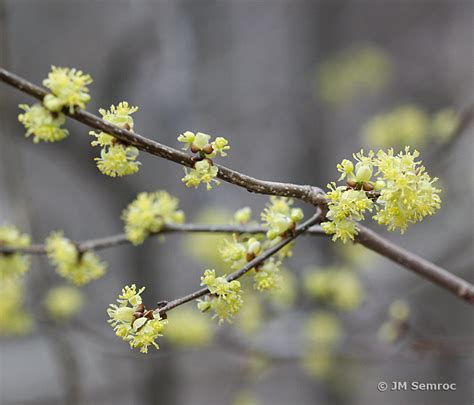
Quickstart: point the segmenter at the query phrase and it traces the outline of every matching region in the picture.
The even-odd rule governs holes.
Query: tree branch
[[[356,242],[366,247],[399,264],[405,268],[411,270],[424,278],[453,293],[460,298],[474,305],[474,285],[413,253],[396,245],[367,228],[359,224],[358,226],[359,232],[355,239]]]
[[[64,109],[64,113],[70,117],[90,127],[110,134],[123,142],[134,146],[141,150],[187,167],[193,167],[194,163],[192,156],[186,153],[142,136],[134,132],[116,126],[86,111],[77,108],[74,113],[69,113],[69,109]],[[214,163],[218,170],[218,177],[227,182],[246,189],[250,192],[296,198],[314,205],[324,203],[324,193],[320,188],[308,185],[301,185],[260,180]],[[0,80],[41,101],[49,93],[44,89],[0,67]]]
[[[355,240],[370,249],[398,263],[451,292],[469,303],[474,304],[474,286],[458,277],[418,256],[399,247],[359,224],[360,233]],[[259,194],[273,195],[296,198],[320,207],[324,213],[326,202],[323,191],[317,187],[306,185],[265,181],[248,176],[231,169],[216,164],[219,178],[225,181]],[[112,135],[123,142],[134,146],[141,150],[191,168],[194,162],[191,156],[181,151],[146,138],[138,134],[116,126],[84,110],[77,109],[74,113],[64,110],[65,114],[78,121],[92,128],[103,131]],[[41,100],[48,94],[46,90],[0,67],[0,80],[23,92]],[[84,242],[80,249],[95,249],[108,247],[126,243],[124,235],[117,235],[100,240]],[[44,246],[36,245],[24,250],[25,253],[38,254],[44,253]],[[464,118],[455,132],[460,133],[465,129],[472,118],[471,113]],[[319,227],[316,233],[321,234]]]
[[[261,226],[224,225],[212,224],[196,224],[189,223],[185,224],[166,224],[163,229],[156,233],[150,234],[149,237],[155,237],[163,234],[176,233],[214,233],[219,234],[223,233],[250,234],[260,234],[264,233],[268,230]],[[105,237],[78,242],[75,243],[79,252],[84,252],[94,250],[99,250],[122,245],[131,244],[124,233]],[[14,253],[36,255],[43,255],[47,254],[46,248],[46,244],[34,244],[25,248],[14,248],[0,245],[0,254],[10,254]],[[328,236],[324,232],[319,225],[314,225],[305,231],[305,234],[312,235]]]
[[[306,231],[313,225],[319,221],[320,217],[320,212],[318,212],[305,222],[296,228],[292,235],[284,239],[249,262],[243,267],[227,276],[227,280],[230,281],[235,280],[241,277],[252,269],[272,256],[295,239]],[[162,315],[166,313],[170,310],[191,301],[206,295],[209,293],[209,289],[205,287],[182,297],[169,302],[164,306],[157,308],[157,311]]]

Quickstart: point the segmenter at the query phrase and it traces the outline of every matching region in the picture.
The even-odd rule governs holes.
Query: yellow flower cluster
[[[392,110],[372,117],[361,129],[361,135],[365,142],[368,146],[385,148],[394,145],[400,146],[409,144],[415,146],[420,146],[425,144],[430,141],[444,141],[450,138],[459,122],[459,116],[455,111],[449,108],[442,109],[432,115],[416,105],[410,104],[406,104],[395,108]]]
[[[226,151],[230,149],[227,139],[218,136],[214,141],[210,142],[211,136],[200,132],[195,134],[191,131],[187,131],[177,137],[178,141],[184,144],[183,150],[191,149],[191,152],[196,154],[196,161],[191,169],[184,168],[185,175],[182,179],[186,186],[196,188],[202,183],[206,184],[207,191],[212,189],[212,182],[219,186],[220,182],[216,179],[219,169],[215,167],[211,159],[219,154],[223,157],[227,156]]]
[[[24,304],[23,300],[24,294],[24,287],[22,279],[10,278],[2,278],[0,284],[0,295],[2,298],[0,301],[0,336],[18,336],[30,333],[33,327],[33,321],[31,315],[24,310]]]
[[[391,230],[400,229],[402,233],[407,229],[409,223],[415,223],[421,221],[425,216],[432,215],[440,208],[441,200],[439,196],[440,190],[432,185],[439,179],[430,177],[426,172],[424,167],[416,159],[420,155],[418,151],[411,153],[407,147],[405,153],[401,152],[396,156],[391,148],[387,153],[383,151],[378,152],[375,163],[378,168],[381,180],[384,184],[380,191],[380,196],[377,201],[380,208],[374,218],[379,224],[385,225]]]
[[[68,286],[57,286],[59,287],[54,287],[49,290],[43,302],[43,306],[50,317],[55,320],[60,321],[66,320],[77,314],[82,308],[84,299],[80,290],[74,287]]]
[[[282,278],[280,274],[280,270],[281,262],[274,259],[275,258],[271,258],[266,260],[262,265],[255,268],[254,283],[254,288],[259,291],[274,290],[280,288],[282,282]]]
[[[211,191],[213,182],[217,185],[220,185],[220,181],[216,179],[218,172],[218,168],[213,165],[212,161],[207,159],[203,159],[195,163],[193,169],[184,168],[185,175],[182,179],[182,183],[183,181],[187,187],[192,187],[196,188],[202,183],[206,184],[206,189]]]
[[[69,112],[73,114],[75,107],[84,108],[90,99],[89,91],[87,85],[93,82],[91,77],[79,70],[52,66],[52,69],[47,78],[42,83],[52,91],[43,99],[43,103],[37,103],[32,106],[21,104],[19,106],[24,112],[18,115],[18,119],[27,129],[26,136],[34,135],[33,140],[35,144],[41,141],[48,142],[55,142],[60,141],[68,136],[68,130],[61,127],[65,122],[65,116],[62,112],[63,108],[68,108]]]
[[[335,365],[334,363],[333,354],[342,340],[343,334],[342,328],[338,319],[333,315],[327,312],[317,312],[311,315],[304,326],[305,348],[305,354],[302,358],[302,367],[309,375],[318,378],[325,378],[332,372]]]
[[[161,336],[168,320],[161,318],[158,312],[146,309],[142,301],[141,293],[144,291],[144,287],[137,291],[136,285],[134,283],[131,287],[126,286],[122,289],[122,293],[117,300],[119,305],[111,304],[107,312],[110,318],[108,321],[114,329],[117,335],[129,343],[131,348],[139,348],[141,353],[148,353],[148,348],[151,344],[157,349],[159,349],[156,339]]]
[[[88,133],[97,139],[91,142],[92,146],[102,146],[101,157],[95,159],[97,166],[101,173],[113,177],[119,177],[136,173],[139,170],[140,162],[136,161],[139,154],[138,149],[133,146],[124,144],[113,136],[102,131],[97,132],[91,131]],[[131,115],[138,110],[138,107],[131,107],[126,101],[122,101],[117,106],[111,105],[109,110],[99,109],[99,112],[105,121],[133,132],[134,122]]]
[[[316,89],[319,96],[324,102],[335,105],[350,101],[359,94],[363,92],[380,90],[387,84],[391,76],[391,64],[388,55],[381,49],[372,45],[366,44],[359,44],[340,51],[331,56],[318,67],[317,76]]]
[[[17,278],[28,271],[30,264],[30,260],[27,256],[17,253],[12,253],[4,254],[0,253],[0,282],[4,282],[5,279]],[[0,245],[12,248],[27,248],[30,244],[30,237],[26,234],[22,234],[16,227],[5,225],[0,227]]]
[[[203,300],[198,300],[198,309],[204,312],[212,309],[215,313],[213,318],[218,317],[220,325],[225,321],[231,322],[233,317],[239,310],[243,303],[241,295],[241,286],[238,280],[228,281],[225,276],[216,276],[215,270],[206,269],[201,279],[201,285],[206,286],[209,290],[210,294]]]
[[[150,193],[145,192],[139,193],[136,199],[132,201],[122,213],[122,218],[125,223],[125,232],[128,240],[135,245],[141,244],[149,234],[158,232],[167,224],[180,223],[184,222],[185,217],[184,212],[178,209],[179,200],[165,191],[159,191]]]
[[[328,221],[321,224],[326,233],[334,235],[333,240],[341,239],[344,243],[355,238],[357,231],[356,221],[364,220],[365,212],[375,210],[373,217],[379,224],[386,225],[389,230],[401,229],[402,234],[407,228],[409,223],[415,223],[422,220],[426,216],[431,215],[440,208],[441,200],[439,196],[440,190],[433,185],[438,179],[429,176],[420,162],[415,159],[420,156],[418,151],[411,152],[407,146],[404,151],[396,155],[392,148],[386,152],[381,150],[376,154],[371,150],[366,157],[362,151],[353,156],[358,162],[355,167],[351,161],[343,160],[337,167],[342,174],[340,180],[347,178],[347,186],[336,187],[335,182],[328,185],[330,191],[326,194],[329,210],[326,216]],[[375,179],[372,178],[374,169],[376,169]],[[373,190],[376,194],[369,195]]]
[[[326,217],[329,221],[325,222],[321,224],[323,230],[329,234],[333,234],[333,240],[341,239],[344,243],[351,239],[357,234],[356,221],[360,221],[364,219],[366,210],[372,211],[373,203],[367,196],[363,190],[348,189],[344,186],[336,187],[336,183],[332,183],[327,186],[331,190],[326,194],[329,210]]]
[[[59,112],[66,106],[72,114],[77,106],[83,110],[90,99],[89,91],[87,87],[93,81],[90,75],[86,74],[79,70],[67,68],[52,66],[52,71],[48,74],[48,78],[43,81],[43,85],[50,89],[52,94],[48,94],[44,99],[44,104],[47,109],[54,112]]]
[[[296,224],[302,220],[304,216],[303,211],[299,208],[292,208],[293,200],[283,197],[270,196],[270,202],[261,214],[261,218],[263,222],[263,226],[267,228],[267,238],[271,240],[283,237],[295,228]]]
[[[182,347],[204,347],[211,343],[214,333],[214,326],[212,321],[207,317],[202,316],[193,309],[183,307],[174,309],[168,317],[171,322],[169,324],[166,329],[166,338],[174,345]]]
[[[410,316],[410,308],[407,302],[403,300],[396,300],[390,305],[388,313],[389,313],[389,319],[381,325],[377,333],[378,340],[384,343],[392,343],[399,339],[403,333],[407,325],[408,320]]]
[[[363,297],[363,291],[361,283],[354,273],[354,272],[344,268],[334,267],[325,269],[317,268],[309,268],[304,277],[304,284],[305,290],[310,296],[322,301],[340,310],[350,310],[357,309],[361,304]]]
[[[75,244],[68,239],[64,237],[62,232],[53,232],[46,240],[46,248],[49,260],[56,268],[57,273],[64,278],[79,286],[88,283],[101,277],[106,273],[106,264],[100,261],[99,257],[93,251],[79,252]]]
[[[18,105],[25,112],[18,115],[18,120],[27,128],[26,137],[33,135],[33,142],[37,143],[41,141],[48,142],[54,142],[59,141],[68,136],[68,130],[60,127],[65,123],[65,118],[64,114],[60,112],[53,114],[39,102],[31,106],[23,104]]]

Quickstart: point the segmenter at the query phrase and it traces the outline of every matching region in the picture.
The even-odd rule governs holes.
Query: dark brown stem
[[[443,269],[395,245],[369,230],[361,226],[361,232],[355,240],[363,245],[396,262],[455,294],[467,302],[474,303],[474,286]],[[126,129],[117,127],[110,123],[84,110],[77,109],[73,114],[65,109],[64,113],[76,120],[90,127],[110,134],[121,141],[134,146],[141,150],[191,168],[194,162],[190,155],[137,134]],[[256,193],[289,197],[293,197],[320,207],[324,216],[326,202],[323,191],[316,186],[264,181],[242,174],[236,171],[219,165],[214,165],[219,169],[218,177],[223,180]],[[48,94],[46,90],[0,67],[0,80],[23,92],[41,100]],[[96,241],[83,242],[80,246],[80,250],[96,249],[119,245],[127,242],[123,234]],[[455,132],[460,133],[466,128],[473,116],[470,112],[460,123]],[[44,254],[44,246],[36,245],[24,250],[25,253]],[[8,253],[8,249],[3,248],[0,252]],[[321,234],[320,228],[316,234]]]
[[[123,128],[118,127],[86,111],[77,108],[72,114],[67,108],[63,112],[70,117],[90,127],[107,133],[124,142],[150,154],[161,157],[187,167],[193,167],[194,162],[192,157],[186,153],[142,136]],[[325,201],[323,191],[318,187],[260,180],[214,163],[218,170],[218,177],[227,182],[246,189],[251,192],[268,195],[273,195],[296,198],[312,204],[317,205]],[[0,67],[0,80],[41,101],[48,94],[46,90]]]
[[[150,235],[150,238],[164,234],[175,233],[213,233],[260,234],[266,232],[266,228],[259,226],[228,225],[202,224],[195,224],[189,223],[187,224],[171,224],[165,225],[161,231]],[[132,243],[127,238],[125,234],[118,234],[101,238],[93,239],[80,242],[76,242],[77,249],[81,252],[104,249]],[[25,248],[14,248],[0,245],[0,254],[10,254],[15,253],[37,255],[44,255],[47,253],[45,244],[34,244]],[[319,225],[315,225],[306,230],[305,234],[318,236],[327,236]]]
[[[291,236],[284,239],[272,247],[268,249],[254,259],[249,262],[243,267],[227,276],[227,280],[230,281],[238,279],[255,267],[262,263],[309,229],[320,220],[320,213],[317,213],[308,220],[298,227],[296,229]],[[209,293],[208,288],[204,287],[196,291],[182,297],[169,302],[164,306],[157,309],[160,314],[165,314],[170,310],[191,301],[206,295]]]
[[[458,297],[474,305],[474,285],[436,265],[405,249],[396,245],[362,225],[358,225],[359,233],[354,240],[360,244],[399,264],[403,267],[412,271],[454,294]]]

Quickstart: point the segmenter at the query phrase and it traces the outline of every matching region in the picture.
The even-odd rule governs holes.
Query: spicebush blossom
[[[204,347],[211,343],[214,333],[214,324],[212,320],[202,315],[194,309],[181,307],[174,310],[168,317],[170,321],[166,329],[166,337],[173,345],[181,347]]]
[[[68,239],[64,237],[62,232],[53,232],[46,240],[46,248],[49,260],[56,268],[58,274],[76,285],[80,286],[86,284],[103,276],[106,271],[106,264],[100,261],[99,257],[93,251],[79,252],[76,245]]]
[[[280,269],[281,263],[273,258],[270,258],[264,262],[261,266],[257,266],[255,270],[254,279],[254,288],[260,292],[268,290],[272,290],[277,289],[280,287],[282,280],[280,273]]]
[[[362,286],[359,280],[356,276],[353,271],[342,267],[331,267],[326,269],[316,268],[308,269],[304,277],[304,284],[305,290],[310,296],[322,301],[341,310],[352,310],[359,307],[363,298],[363,291]]]
[[[181,149],[186,150],[190,149],[192,153],[196,153],[196,161],[191,169],[185,168],[185,175],[182,179],[186,186],[196,188],[202,183],[206,184],[207,191],[212,189],[212,182],[219,186],[220,182],[216,179],[218,172],[218,168],[213,165],[212,159],[218,154],[222,157],[228,156],[226,151],[230,149],[227,139],[218,136],[214,141],[210,142],[211,136],[200,132],[195,134],[191,131],[187,131],[178,136],[177,140],[185,145]]]
[[[52,112],[59,112],[66,106],[71,114],[76,107],[83,109],[90,100],[89,89],[86,87],[93,81],[90,75],[84,74],[81,70],[52,66],[52,71],[48,74],[48,78],[43,81],[43,85],[51,90],[52,94],[48,94],[43,101],[45,107]]]
[[[132,283],[132,286],[126,286],[122,289],[122,293],[117,300],[119,305],[111,304],[107,312],[110,318],[108,321],[113,328],[117,336],[128,342],[131,348],[139,348],[141,353],[148,353],[148,348],[151,344],[157,349],[159,349],[156,339],[161,336],[164,329],[167,323],[167,319],[162,319],[158,312],[151,310],[147,310],[143,304],[141,295],[145,288],[143,287],[137,291],[136,285]]]
[[[410,316],[410,308],[407,302],[403,300],[399,299],[393,302],[390,306],[388,311],[389,319],[383,323],[380,327],[377,332],[377,339],[383,343],[392,343],[398,340],[402,335],[406,328],[406,326]]]
[[[263,226],[267,228],[267,238],[271,240],[283,235],[289,231],[295,228],[296,224],[303,219],[303,211],[299,208],[292,208],[293,200],[283,197],[270,196],[270,202],[261,214],[261,218],[263,222]]]
[[[46,142],[56,142],[62,140],[68,136],[68,130],[60,127],[65,123],[65,116],[62,112],[52,113],[40,103],[37,103],[29,107],[27,104],[20,104],[19,106],[24,112],[18,115],[19,122],[22,123],[27,130],[26,137],[33,135],[33,142],[37,143],[41,141]]]
[[[216,276],[215,270],[207,269],[201,279],[201,285],[205,286],[209,289],[210,293],[204,300],[198,300],[198,309],[205,312],[211,309],[215,312],[212,318],[219,317],[219,324],[222,324],[224,321],[231,322],[233,317],[239,310],[243,303],[241,295],[241,286],[238,280],[228,281],[225,276]]]
[[[125,232],[128,240],[135,245],[141,244],[149,234],[158,232],[167,224],[180,223],[184,222],[185,217],[184,212],[178,209],[179,200],[165,191],[158,191],[150,193],[142,192],[129,204],[122,214],[122,218],[125,224]]]
[[[327,220],[320,225],[327,234],[333,234],[333,240],[341,239],[344,243],[353,239],[358,232],[356,222],[363,220],[367,211],[375,210],[373,217],[379,224],[387,226],[388,230],[400,229],[401,233],[405,232],[409,224],[418,222],[428,215],[433,215],[440,207],[441,201],[439,194],[441,190],[436,188],[434,184],[438,179],[429,176],[420,162],[416,160],[420,155],[418,151],[411,152],[408,146],[404,151],[397,154],[391,148],[387,152],[380,150],[376,154],[371,150],[366,157],[362,151],[353,156],[358,163],[354,166],[350,161],[344,160],[336,167],[341,174],[340,180],[347,178],[347,186],[337,186],[334,182],[328,185],[330,190],[326,195],[329,210],[326,216]],[[377,195],[368,195],[373,190]],[[375,178],[372,177],[375,170]]]
[[[0,284],[0,295],[2,298],[0,301],[0,336],[21,336],[30,333],[33,327],[33,320],[31,316],[24,308],[24,299],[25,293],[23,280],[18,278],[2,278]]]
[[[52,288],[48,291],[44,300],[43,301],[43,305],[46,311],[51,318],[57,321],[67,320],[75,315],[82,309],[84,300],[81,291],[77,288],[69,286],[58,286]]]
[[[30,264],[30,258],[24,255],[17,253],[12,253],[4,254],[0,253],[0,282],[4,282],[4,280],[12,278],[17,278],[28,271]],[[27,248],[30,244],[30,238],[28,234],[23,234],[14,226],[5,225],[0,227],[0,246],[3,246],[11,248]]]
[[[100,131],[99,132],[91,131],[88,133],[96,138],[91,144],[93,146],[98,146],[102,147],[100,158],[95,158],[99,170],[104,174],[113,177],[120,177],[136,173],[139,169],[140,163],[136,160],[139,154],[138,149],[134,146],[125,144],[106,132]],[[137,111],[138,107],[129,106],[128,102],[122,101],[117,106],[111,105],[109,110],[99,109],[99,112],[104,120],[119,127],[133,132],[134,122],[131,115]]]

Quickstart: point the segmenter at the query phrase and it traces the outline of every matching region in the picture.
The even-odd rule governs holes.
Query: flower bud
[[[213,153],[214,150],[211,144],[207,144],[202,150],[205,154],[209,154]]]
[[[60,99],[51,94],[49,94],[44,98],[43,102],[44,106],[49,110],[54,112],[58,112],[62,110],[63,105]]]
[[[193,144],[196,147],[200,150],[202,150],[208,143],[210,139],[210,135],[205,134],[200,132],[198,132],[195,137]]]
[[[255,238],[251,238],[248,242],[248,246],[247,253],[259,254],[261,250],[261,243],[257,240]]]
[[[364,182],[362,186],[363,190],[366,191],[370,191],[374,190],[374,186],[370,183],[366,182]]]
[[[350,180],[349,179],[346,183],[348,187],[353,188],[355,188],[357,184],[356,181]]]
[[[358,163],[356,166],[356,181],[359,182],[366,182],[370,181],[373,171],[371,167],[369,165]]]
[[[250,208],[249,207],[245,207],[241,209],[240,209],[234,214],[234,218],[236,222],[241,223],[247,223],[251,218],[252,212]]]
[[[385,182],[381,180],[376,181],[373,185],[374,187],[374,190],[378,191],[382,189],[386,186]]]
[[[297,222],[301,221],[301,220],[304,216],[304,215],[303,211],[299,208],[293,208],[291,211],[290,216],[292,221],[296,223]]]

